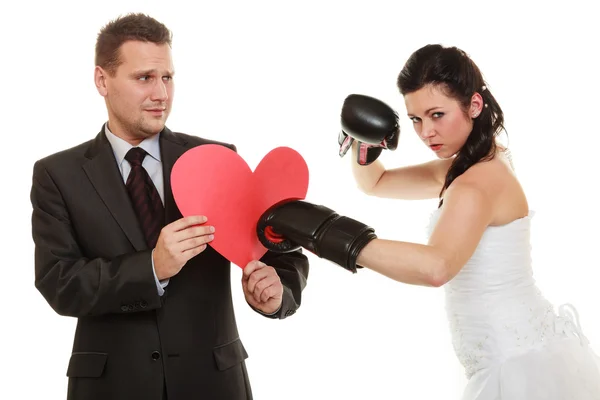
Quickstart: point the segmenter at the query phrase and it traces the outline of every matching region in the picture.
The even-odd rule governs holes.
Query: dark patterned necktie
[[[148,245],[150,248],[154,248],[164,221],[164,208],[159,194],[150,177],[145,169],[142,165],[143,160],[147,154],[142,148],[134,147],[127,152],[125,159],[131,164],[131,171],[127,179],[126,184],[127,189]]]

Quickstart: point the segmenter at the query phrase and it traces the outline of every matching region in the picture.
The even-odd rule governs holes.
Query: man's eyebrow
[[[135,71],[130,75],[135,76],[140,76],[157,74],[158,72],[158,70],[154,69],[149,69],[145,70],[141,70]],[[165,75],[174,76],[175,72],[170,70],[167,70],[165,74]]]

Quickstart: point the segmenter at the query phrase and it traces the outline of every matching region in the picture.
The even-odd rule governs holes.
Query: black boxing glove
[[[257,232],[259,240],[267,249],[275,252],[284,253],[294,251],[302,247],[320,257],[328,260],[354,273],[361,267],[356,265],[357,258],[362,249],[372,240],[377,238],[373,228],[353,219],[339,215],[334,211],[321,205],[315,205],[305,201],[290,201],[270,208],[260,218],[257,225]]]
[[[361,165],[369,165],[379,157],[383,149],[396,150],[400,133],[398,114],[384,102],[369,96],[357,94],[351,94],[344,101],[341,113],[341,121],[342,129],[338,136],[338,142],[340,146],[339,155],[343,157],[356,139],[359,143],[357,161]]]

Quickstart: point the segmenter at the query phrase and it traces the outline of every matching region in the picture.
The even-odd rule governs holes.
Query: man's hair
[[[127,41],[135,40],[160,44],[168,44],[170,47],[172,43],[172,34],[166,26],[150,16],[140,13],[131,13],[111,21],[104,26],[100,31],[97,38],[95,50],[95,65],[103,68],[111,75],[115,74],[118,67],[122,62],[120,58],[120,47]]]

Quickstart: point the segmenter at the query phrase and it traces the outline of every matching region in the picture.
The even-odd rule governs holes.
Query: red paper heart
[[[174,164],[171,175],[171,185],[174,198],[182,216],[203,215],[207,217],[207,224],[215,227],[215,236],[210,245],[232,263],[244,268],[250,261],[260,259],[268,250],[259,242],[256,232],[256,225],[260,216],[271,206],[286,200],[301,200],[305,198],[308,188],[308,167],[301,155],[291,148],[279,147],[272,150],[263,158],[253,173],[247,164],[238,153],[224,146],[212,144],[195,147],[185,152]]]

